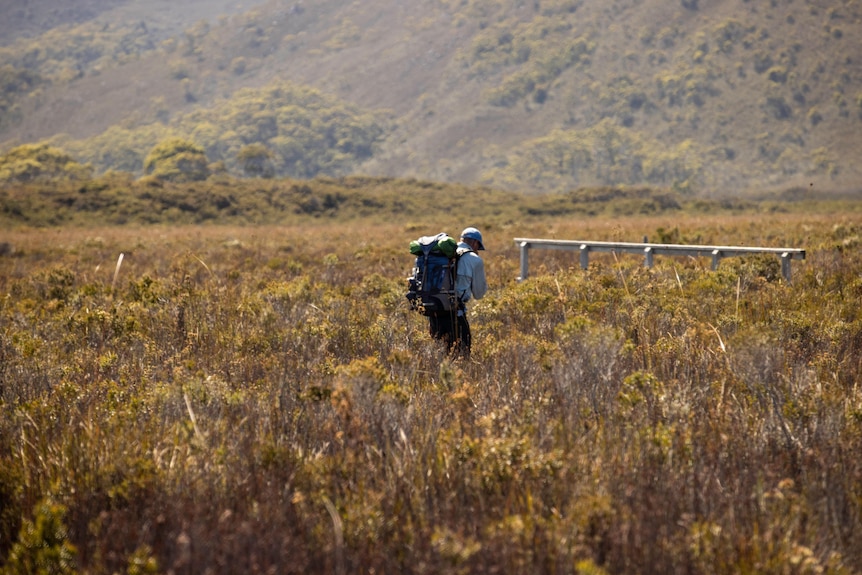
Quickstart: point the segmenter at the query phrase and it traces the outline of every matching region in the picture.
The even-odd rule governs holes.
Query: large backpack
[[[458,309],[460,304],[455,287],[459,254],[456,240],[444,233],[440,233],[434,236],[424,236],[410,242],[410,251],[416,258],[412,273],[408,280],[408,291],[406,295],[412,309],[429,316]]]

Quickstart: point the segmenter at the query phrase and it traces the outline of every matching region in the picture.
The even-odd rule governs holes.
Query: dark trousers
[[[447,347],[447,352],[465,358],[469,358],[471,347],[471,334],[468,322],[464,315],[458,315],[453,311],[429,316],[430,334],[433,338],[441,340],[445,342]]]

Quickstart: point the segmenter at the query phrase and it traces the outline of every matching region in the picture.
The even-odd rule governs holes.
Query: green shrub
[[[187,140],[179,139],[170,139],[156,145],[147,156],[144,162],[145,173],[161,180],[175,182],[184,182],[205,180],[209,175],[208,162],[203,148]]]
[[[50,145],[43,143],[41,144],[26,144],[13,148],[5,154],[0,157],[0,182],[11,182],[26,183],[40,181],[71,180],[80,180],[88,178],[91,174],[91,167],[87,165],[82,165],[73,160],[66,152]]]
[[[45,575],[66,574],[71,575],[77,572],[75,563],[77,552],[75,548],[68,540],[68,531],[64,523],[66,509],[61,505],[44,500],[35,508],[33,520],[25,519],[17,541],[10,550],[6,563],[2,568],[3,575]]]

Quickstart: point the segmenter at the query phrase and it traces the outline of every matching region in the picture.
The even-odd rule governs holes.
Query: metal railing
[[[716,270],[721,258],[740,256],[749,254],[770,253],[778,255],[781,259],[781,273],[787,283],[791,283],[791,263],[792,259],[805,260],[805,249],[734,246],[710,246],[643,243],[560,240],[521,238],[513,238],[520,250],[520,275],[518,282],[528,278],[528,253],[530,249],[554,249],[580,252],[580,265],[582,269],[588,269],[590,252],[634,253],[645,255],[645,267],[653,267],[655,255],[663,255],[701,257],[712,257],[712,270]]]

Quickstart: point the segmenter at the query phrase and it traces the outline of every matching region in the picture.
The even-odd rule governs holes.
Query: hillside
[[[238,156],[249,144],[264,145],[273,175],[295,177],[360,174],[489,185],[527,193],[559,191],[594,185],[649,185],[702,195],[744,195],[765,190],[859,191],[860,172],[856,159],[862,150],[862,9],[856,1],[791,0],[753,1],[544,0],[527,3],[514,0],[401,0],[238,3],[212,0],[173,4],[91,0],[67,11],[38,2],[27,3],[27,34],[0,27],[3,97],[0,107],[0,153],[27,142],[49,141],[99,170],[120,169],[141,175],[148,150],[167,137],[191,138],[234,175],[244,175]]]

